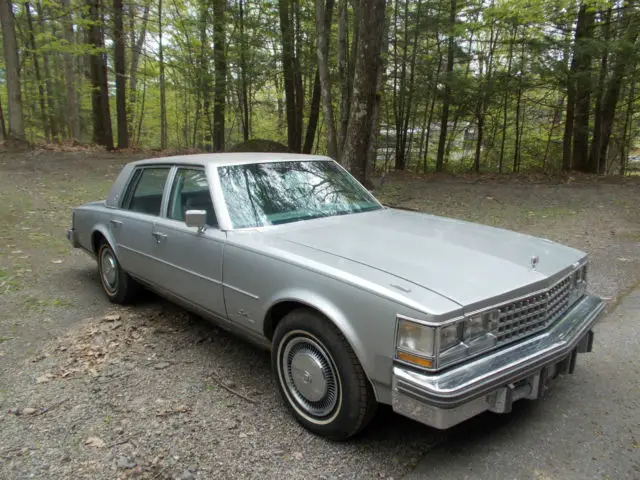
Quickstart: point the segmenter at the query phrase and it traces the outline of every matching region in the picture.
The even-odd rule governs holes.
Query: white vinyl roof
[[[288,153],[267,153],[245,152],[239,152],[237,153],[215,153],[182,155],[153,158],[131,162],[134,166],[153,164],[168,164],[205,165],[212,165],[216,166],[260,163],[290,161],[332,160],[325,156]]]

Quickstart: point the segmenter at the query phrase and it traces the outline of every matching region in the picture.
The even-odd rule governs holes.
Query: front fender
[[[364,359],[366,359],[366,352],[362,343],[353,327],[347,319],[346,314],[329,299],[325,297],[309,291],[297,288],[290,288],[276,294],[269,300],[269,306],[267,311],[271,311],[273,307],[280,303],[287,302],[294,302],[303,304],[320,312],[326,317],[338,328],[348,341],[354,351],[360,362],[364,366]]]
[[[374,360],[371,354],[366,348],[362,339],[348,318],[346,313],[334,302],[328,298],[311,291],[299,288],[289,288],[278,292],[270,298],[267,303],[268,305],[267,312],[271,312],[276,305],[286,302],[293,302],[301,304],[313,309],[324,315],[344,336],[354,352],[367,377],[375,392],[376,382],[373,381]]]

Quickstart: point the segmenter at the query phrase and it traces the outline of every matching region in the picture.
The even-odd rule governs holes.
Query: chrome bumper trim
[[[68,228],[66,233],[66,237],[73,247],[76,248],[79,246],[76,237],[75,232],[73,228]]]
[[[502,411],[504,409],[492,406],[494,396],[498,400],[506,395],[510,407],[510,403],[521,398],[537,398],[541,393],[536,386],[541,377],[545,383],[550,370],[555,374],[573,371],[576,354],[591,350],[593,335],[591,329],[605,308],[605,304],[599,297],[585,296],[559,320],[547,330],[532,337],[481,356],[468,362],[434,374],[427,374],[396,365],[393,369],[392,390],[393,407],[395,411],[437,428],[446,428],[486,410]],[[529,391],[514,392],[518,385],[530,385]]]

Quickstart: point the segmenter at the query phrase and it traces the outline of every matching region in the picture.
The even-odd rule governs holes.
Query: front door
[[[226,318],[222,284],[222,273],[223,251],[226,240],[226,233],[219,230],[205,170],[197,167],[177,167],[169,194],[166,217],[156,219],[153,233],[156,240],[155,256],[162,271],[162,286],[179,297],[222,318]],[[186,210],[205,210],[207,214],[207,225],[204,231],[200,232],[195,228],[187,227],[184,221]]]

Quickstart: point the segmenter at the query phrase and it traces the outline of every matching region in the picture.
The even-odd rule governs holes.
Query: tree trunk
[[[477,119],[477,135],[475,151],[474,160],[474,171],[479,174],[480,171],[480,164],[481,152],[484,130],[484,115],[479,115]]]
[[[40,66],[38,57],[31,11],[29,3],[25,1],[25,12],[27,20],[29,44],[39,96],[38,94],[41,120],[46,142],[51,141],[51,131],[46,109],[45,104],[45,91],[44,86],[40,72]]]
[[[59,138],[59,130],[57,114],[56,113],[57,109],[55,103],[56,96],[54,90],[49,61],[49,54],[46,52],[42,55],[43,59],[43,69],[45,88],[46,89],[48,121],[50,129],[52,140],[57,141]],[[39,0],[36,5],[38,16],[38,22],[41,34],[46,35],[46,30],[44,10],[42,3]]]
[[[371,119],[370,135],[369,146],[367,155],[366,174],[366,180],[368,187],[372,186],[370,179],[375,175],[375,171],[377,155],[377,143],[380,126],[380,109],[382,97],[382,91],[386,82],[387,61],[389,45],[388,22],[384,21],[381,53],[379,59],[375,93],[375,97]]]
[[[244,4],[245,0],[239,0],[240,38],[241,38],[240,53],[240,75],[242,104],[241,102],[243,123],[243,139],[246,143],[249,139],[251,129],[250,126],[249,103],[250,101],[248,91],[246,52],[247,47],[246,44],[244,18]]]
[[[285,96],[285,104],[287,123],[288,146],[291,151],[298,152],[301,150],[301,133],[298,127],[296,101],[296,88],[294,42],[293,28],[292,26],[289,0],[279,0],[279,9],[282,49],[283,72]]]
[[[574,44],[573,55],[567,80],[567,107],[565,121],[565,128],[563,138],[563,170],[568,171],[572,169],[573,153],[572,147],[574,132],[574,124],[576,111],[577,89],[576,78],[579,71],[579,48],[578,44],[584,30],[584,23],[587,18],[585,14],[587,8],[581,4],[578,14]]]
[[[211,84],[211,78],[209,69],[210,49],[210,43],[207,34],[208,28],[210,4],[208,0],[201,0],[199,13],[200,47],[198,62],[196,93],[196,111],[193,134],[193,145],[202,147],[204,142],[204,147],[207,151],[212,151],[213,131],[213,126],[211,118],[210,100],[212,91]],[[198,139],[200,110],[201,102],[204,112],[206,133],[204,136],[204,141]]]
[[[88,28],[88,34],[89,40],[92,50],[90,57],[90,73],[92,88],[93,134],[93,142],[103,146],[110,150],[113,150],[113,138],[110,113],[106,58],[102,51],[104,48],[104,38],[101,25],[103,25],[102,12],[102,6],[100,0],[89,0],[89,16],[91,23]]]
[[[304,114],[304,90],[300,62],[300,54],[302,39],[302,30],[300,24],[300,8],[298,0],[292,0],[294,21],[292,25],[292,35],[294,39],[293,75],[294,80],[295,108],[295,123],[297,146],[296,151],[301,151],[302,147],[303,122]]]
[[[602,134],[597,172],[604,173],[604,169],[606,165],[607,151],[613,129],[613,124],[621,87],[622,82],[624,78],[634,65],[632,60],[636,54],[635,47],[635,43],[640,32],[640,16],[634,10],[634,0],[626,0],[624,7],[623,16],[622,37],[619,42],[619,46],[616,53],[615,62],[605,95],[604,94],[602,120]]]
[[[138,121],[137,134],[135,137],[137,143],[141,142],[140,141],[144,111],[145,104],[147,79],[146,74],[143,78],[142,92],[140,106],[140,111],[137,117]],[[143,61],[146,68],[146,56]]]
[[[404,97],[401,102],[402,108],[402,112],[400,134],[400,151],[396,155],[396,169],[405,170],[410,150],[409,133],[409,122],[412,112],[412,106],[415,87],[415,71],[418,46],[418,42],[421,14],[422,0],[417,0],[416,15],[413,37],[411,43],[412,50],[409,68],[409,75],[408,86],[405,78],[406,72],[403,66],[403,86],[401,90]],[[405,51],[403,55],[403,64],[406,64],[407,60],[409,39],[407,26],[409,22],[408,15],[407,1],[405,4]]]
[[[573,152],[572,165],[575,170],[588,171],[588,153],[589,123],[592,85],[591,78],[592,74],[591,69],[592,57],[591,53],[593,38],[593,25],[595,18],[595,8],[583,4],[579,11],[575,42],[574,57],[576,61],[575,78],[576,85],[573,136]]]
[[[76,88],[76,83],[73,54],[68,51],[64,55],[64,63],[66,90],[66,113],[70,137],[72,142],[79,142],[81,138],[79,115],[78,98]],[[73,20],[70,0],[64,0],[64,5],[65,9],[63,23],[63,35],[66,42],[70,48],[74,43]]]
[[[0,141],[5,141],[7,138],[7,133],[6,126],[2,104],[1,100],[0,99]]]
[[[633,109],[635,90],[635,84],[636,80],[635,78],[631,80],[631,84],[629,90],[627,109],[625,117],[624,127],[622,139],[622,143],[620,165],[620,175],[625,175],[628,154],[631,149],[633,138],[631,134],[633,114]]]
[[[456,0],[451,0],[451,6],[449,22],[448,47],[445,86],[445,91],[442,108],[440,136],[437,155],[436,166],[436,172],[442,172],[443,170],[447,133],[448,121],[452,90],[451,88],[453,73],[453,69],[455,42],[455,32],[454,32],[456,20],[457,10]]]
[[[350,98],[349,64],[348,45],[348,29],[347,6],[347,0],[339,0],[338,42],[338,74],[340,86],[340,115],[337,144],[338,156],[340,159],[344,147],[349,118]]]
[[[504,161],[504,155],[506,139],[506,135],[508,116],[508,112],[509,88],[505,86],[503,100],[503,122],[501,143],[499,161],[499,173],[503,173]],[[513,54],[513,47],[518,28],[514,26],[514,30],[511,36],[509,44],[508,64],[507,71],[507,79],[511,78]]]
[[[523,28],[523,34],[521,39],[522,43],[521,48],[521,64],[520,73],[518,81],[518,85],[516,109],[516,124],[515,139],[513,163],[513,167],[512,171],[515,173],[520,171],[521,153],[521,142],[522,130],[521,125],[523,85],[523,79],[525,67],[525,31]]]
[[[344,153],[343,163],[348,166],[357,179],[362,182],[366,182],[366,175],[367,155],[371,139],[372,117],[375,101],[378,72],[378,68],[371,68],[372,65],[380,65],[379,58],[382,49],[385,15],[385,0],[361,0],[361,10],[367,13],[359,18],[358,48],[356,58],[352,106],[350,116]]]
[[[215,74],[214,104],[213,119],[213,148],[214,152],[220,152],[224,151],[225,145],[225,118],[226,96],[226,72],[227,66],[225,48],[225,16],[226,0],[213,0],[214,26],[214,50],[213,54],[214,58]]]
[[[113,0],[113,7],[114,29],[114,53],[116,82],[116,99],[117,115],[118,137],[118,148],[123,149],[128,147],[128,140],[129,135],[127,123],[126,77],[125,50],[123,20],[122,18],[123,4],[122,0]]]
[[[159,43],[158,47],[159,63],[159,73],[160,95],[160,123],[161,131],[160,135],[161,143],[161,149],[166,149],[168,144],[167,131],[166,97],[165,74],[165,69],[163,52],[162,35],[162,0],[158,0],[158,21]]]
[[[477,133],[476,146],[474,160],[474,172],[480,173],[480,164],[484,131],[484,125],[489,93],[492,87],[493,59],[498,37],[495,31],[495,21],[491,25],[489,45],[489,56],[487,64],[487,68],[485,76],[487,82],[481,82],[480,87],[480,99],[478,103],[477,122]],[[494,1],[490,4],[493,8]]]
[[[394,62],[393,73],[394,77],[393,82],[393,96],[392,101],[394,114],[395,130],[395,163],[394,168],[397,170],[404,170],[404,160],[401,142],[402,134],[403,103],[404,99],[404,87],[406,71],[407,34],[408,22],[405,18],[404,46],[403,58],[399,58],[398,47],[401,36],[398,31],[399,19],[399,0],[395,0],[393,10],[393,23],[394,27],[393,38],[393,54]],[[405,13],[407,12],[409,2],[405,1]],[[400,66],[400,74],[397,72]],[[405,14],[406,18],[409,15]]]
[[[135,125],[135,116],[137,96],[137,76],[139,60],[144,48],[150,9],[148,1],[144,7],[140,31],[135,42],[132,42],[132,48],[130,70],[129,74],[128,117],[128,125],[131,130],[129,134],[131,139],[133,138]]]
[[[589,154],[588,171],[597,171],[602,132],[602,99],[607,75],[608,65],[608,55],[609,57],[608,44],[610,39],[612,8],[610,7],[607,11],[606,15],[603,19],[603,38],[604,42],[603,51],[601,57],[600,71],[597,88],[596,95],[595,117],[594,124],[594,130],[591,148]]]
[[[311,153],[316,135],[317,127],[319,118],[321,99],[321,85],[319,69],[316,69],[313,86],[311,102],[309,110],[309,116],[305,138],[305,139],[302,149],[302,153],[308,154]]]
[[[448,136],[445,152],[444,163],[443,167],[445,170],[448,164],[452,147],[455,139],[458,133],[457,128],[460,118],[463,114],[464,105],[458,103],[458,105],[453,116],[452,128]],[[468,58],[465,69],[464,78],[467,79],[471,70],[471,66],[473,55],[474,36],[475,32],[472,31],[469,37],[468,44]],[[473,21],[477,21],[478,17],[476,16]]]
[[[433,117],[435,108],[435,104],[437,95],[437,86],[439,79],[441,69],[442,65],[442,56],[440,53],[440,44],[438,41],[438,49],[439,55],[438,64],[434,78],[434,87],[432,88],[431,101],[429,109],[429,113],[427,121],[427,129],[425,137],[425,144],[423,156],[423,173],[427,173],[428,156],[430,143],[431,127],[433,121]]]
[[[329,66],[329,38],[331,34],[331,22],[334,4],[334,0],[327,0],[325,9],[325,0],[316,0],[317,53],[318,61],[318,67],[321,90],[323,112],[323,116],[325,123],[328,156],[337,160],[338,156],[337,137],[333,111]]]
[[[547,166],[549,158],[549,153],[554,131],[556,127],[560,121],[561,117],[561,112],[564,105],[564,96],[561,96],[555,108],[552,120],[552,124],[548,134],[543,161],[543,172],[547,172]]]

